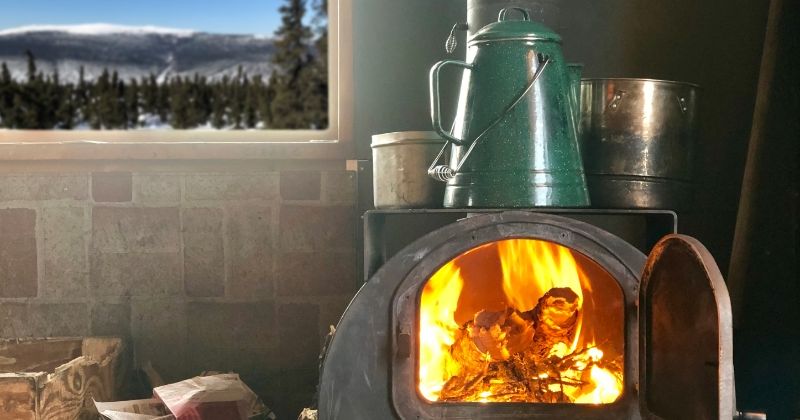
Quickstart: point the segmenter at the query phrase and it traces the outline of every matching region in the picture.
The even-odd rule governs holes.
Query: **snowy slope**
[[[271,71],[270,58],[274,51],[273,40],[262,36],[246,35],[212,34],[187,30],[147,26],[137,27],[103,24],[68,25],[37,25],[8,29],[0,31],[0,62],[6,62],[15,78],[22,81],[27,75],[27,61],[23,52],[30,50],[36,58],[37,68],[46,73],[52,73],[56,68],[62,81],[74,82],[78,81],[79,69],[83,65],[87,79],[93,79],[99,76],[104,68],[117,71],[125,79],[155,74],[162,80],[175,75],[191,76],[197,73],[216,80],[226,75],[235,75],[240,64],[249,75],[262,74],[266,79]]]

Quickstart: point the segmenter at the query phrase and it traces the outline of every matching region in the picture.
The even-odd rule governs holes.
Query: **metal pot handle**
[[[447,164],[438,165],[446,150],[450,143],[454,138],[447,133],[449,137],[443,136],[447,141],[431,164],[428,169],[428,175],[437,180],[444,182],[454,178],[476,146],[483,136],[504,119],[509,112],[523,99],[532,88],[550,61],[550,57],[537,54],[540,64],[533,76],[523,91],[520,92],[516,97],[500,114],[500,115],[489,124],[476,136],[465,153],[461,158],[455,168],[452,168]],[[432,110],[438,108],[438,73],[437,76],[437,92],[435,108],[434,108],[433,91],[433,83],[434,69],[438,72],[437,66],[447,62],[441,62],[436,64],[431,72],[431,76]],[[434,127],[440,135],[442,134],[441,125],[437,125],[437,118],[434,118]],[[452,142],[462,146],[465,141],[461,144],[454,141]],[[455,62],[460,63],[467,64],[462,62]]]
[[[465,68],[469,70],[473,69],[473,65],[462,61],[454,60],[444,60],[437,63],[431,68],[430,75],[430,86],[431,116],[433,129],[443,138],[458,145],[464,145],[466,142],[453,136],[447,131],[443,129],[441,121],[441,111],[439,89],[439,73],[442,68],[448,65],[452,65]]]
[[[524,21],[530,21],[531,19],[529,11],[526,9],[518,7],[508,7],[501,9],[498,15],[498,22],[506,20],[506,17],[509,10],[514,10],[519,11],[522,15]]]

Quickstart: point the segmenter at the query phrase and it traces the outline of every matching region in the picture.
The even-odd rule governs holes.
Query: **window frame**
[[[134,130],[26,130],[0,129],[0,160],[100,160],[223,159],[341,159],[353,156],[353,79],[352,0],[330,0],[328,4],[328,25],[329,128],[322,130]]]

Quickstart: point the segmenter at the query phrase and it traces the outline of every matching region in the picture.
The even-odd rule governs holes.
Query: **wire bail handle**
[[[447,148],[453,143],[459,145],[464,145],[469,142],[454,137],[448,133],[443,132],[441,128],[441,122],[438,117],[438,110],[439,106],[438,95],[438,70],[444,62],[437,63],[432,70],[431,75],[431,93],[436,92],[435,99],[432,104],[434,127],[439,134],[443,135],[446,141],[434,160],[428,168],[428,175],[439,181],[446,182],[455,177],[458,172],[483,136],[503,120],[507,115],[530,91],[549,62],[551,57],[537,54],[540,64],[529,83],[503,111],[503,112],[476,136],[465,153],[461,158],[455,168],[451,168],[449,164],[439,164]]]

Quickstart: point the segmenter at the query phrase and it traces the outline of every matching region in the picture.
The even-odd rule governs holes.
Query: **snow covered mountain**
[[[31,51],[35,57],[37,68],[46,74],[51,74],[57,69],[62,82],[78,82],[80,66],[84,67],[86,80],[92,80],[100,75],[104,68],[117,71],[124,80],[155,74],[162,81],[174,75],[193,76],[196,72],[213,80],[219,79],[226,75],[235,75],[239,66],[250,76],[261,74],[266,79],[271,72],[270,58],[274,51],[273,40],[262,36],[218,34],[149,26],[125,26],[105,24],[86,24],[82,25],[36,25],[0,30],[0,62],[6,62],[14,78],[23,81],[27,76],[27,65],[26,50]]]

